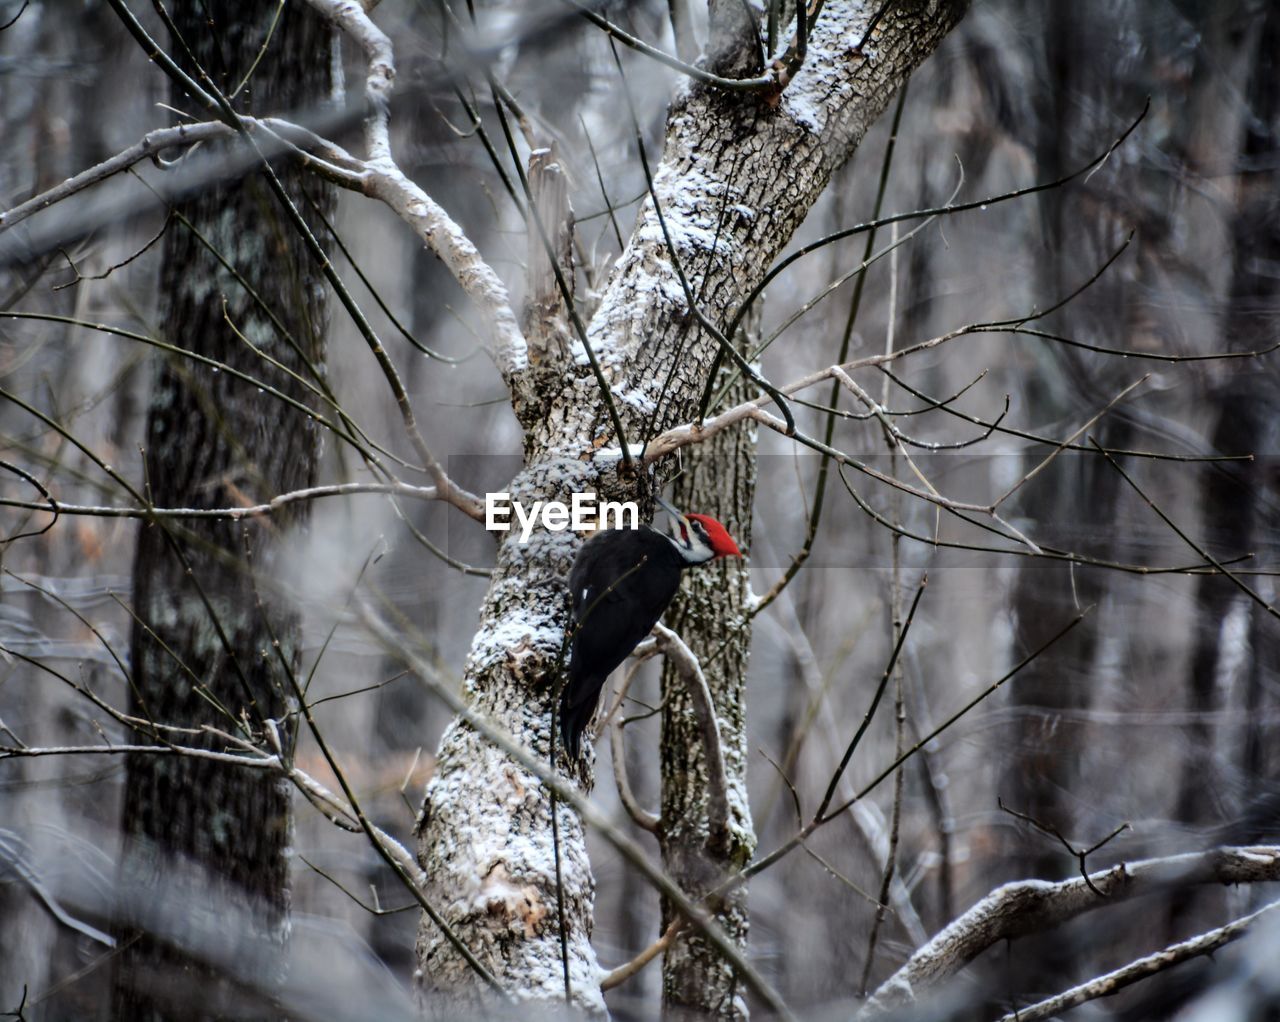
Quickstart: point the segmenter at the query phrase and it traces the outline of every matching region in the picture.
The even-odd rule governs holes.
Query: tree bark
[[[752,627],[746,613],[751,597],[749,564],[745,556],[692,571],[665,617],[701,663],[718,724],[719,749],[709,748],[703,721],[685,675],[668,660],[662,670],[661,805],[658,834],[663,867],[687,895],[700,900],[727,875],[741,869],[749,860],[756,844],[748,798],[745,686]],[[756,476],[757,428],[751,422],[745,427],[726,430],[688,451],[672,495],[677,508],[709,514],[725,523],[743,551],[749,551]],[[697,933],[686,929],[678,932],[664,953],[662,965],[662,1011],[671,1020],[705,1018],[744,1020],[750,1014],[734,968]],[[708,50],[718,74],[759,75],[758,48],[749,8],[729,0],[711,0]],[[714,908],[714,920],[741,950],[747,949],[749,930],[746,884],[740,886]],[[720,385],[732,379],[725,400],[730,406],[753,396],[749,380],[732,366],[721,369]],[[722,759],[724,792],[716,792],[709,756]],[[662,898],[661,932],[674,922],[674,905]],[[747,328],[731,340],[745,356],[751,347]],[[758,306],[749,321],[759,323]],[[726,805],[712,805],[722,795]]]
[[[678,259],[702,311],[722,326],[779,253],[840,164],[844,162],[900,84],[957,21],[967,5],[956,1],[895,4],[861,54],[854,50],[873,11],[855,3],[828,2],[810,37],[806,63],[774,105],[762,97],[695,86],[684,88],[671,106],[661,164],[655,168],[654,187],[675,251],[670,253],[652,201],[646,204],[586,332],[631,443],[692,417],[717,348],[693,317],[672,260]],[[538,780],[457,720],[441,739],[438,766],[425,798],[419,854],[432,883],[428,895],[480,961],[517,997],[553,1001],[564,997],[549,802]],[[541,532],[522,545],[513,533],[503,542],[466,667],[465,689],[474,706],[542,757],[548,755],[554,673],[568,611],[564,581],[579,541],[573,534]],[[572,491],[594,491],[610,499],[637,498],[637,489],[617,473],[619,443],[581,341],[572,343],[556,375],[542,373],[536,388],[514,387],[517,414],[526,431],[524,469],[509,486],[514,500],[568,500]],[[567,942],[574,1002],[593,1014],[601,1014],[600,970],[590,944],[594,888],[580,820],[562,805],[559,820]],[[450,991],[455,1002],[480,997],[481,986],[446,938],[425,918],[417,941],[423,992]],[[590,764],[582,769],[583,786],[591,785]]]
[[[133,755],[127,760],[118,928],[122,949],[115,974],[114,1017],[127,1020],[274,1016],[271,993],[281,976],[289,906],[288,851],[293,826],[288,788],[279,778],[186,757]],[[250,576],[271,577],[280,533],[305,521],[305,503],[288,513],[246,524],[221,521],[179,527],[157,522],[142,527],[135,559],[131,713],[153,721],[263,736],[265,720],[274,720],[286,753],[291,753],[293,728],[287,717],[293,701],[283,665],[298,666],[299,624],[296,612]],[[165,339],[255,376],[270,372],[255,347],[312,382],[324,356],[326,305],[324,281],[259,175],[218,185],[176,210],[191,226],[172,220],[162,251],[162,331]],[[145,462],[147,495],[158,506],[223,507],[255,503],[314,483],[319,437],[315,425],[296,411],[267,399],[250,384],[175,359],[160,364],[147,415]],[[202,5],[176,4],[173,53],[194,74],[192,56],[228,96],[241,84],[270,33],[270,42],[235,104],[243,111],[288,111],[326,101],[331,91],[330,29],[303,5],[288,4],[272,31],[275,6],[235,0],[209,14]],[[312,220],[298,175],[279,169],[294,203]],[[333,206],[332,189],[309,179],[307,189],[322,208]],[[302,388],[278,373],[270,381],[297,400],[306,397]],[[226,745],[212,738],[183,736],[183,744]],[[182,110],[191,100],[176,90],[171,102]]]
[[[756,845],[747,793],[748,748],[745,721],[745,687],[752,626],[746,614],[751,596],[748,560],[728,559],[689,573],[681,592],[665,617],[700,661],[715,706],[726,778],[728,813],[723,833],[713,833],[706,743],[687,683],[668,662],[662,674],[661,809],[659,837],[664,867],[686,893],[698,899],[748,862]],[[726,429],[692,450],[684,459],[684,471],[675,484],[673,499],[677,508],[709,514],[724,523],[744,551],[749,549],[756,471],[756,427]],[[733,968],[696,933],[686,929],[677,934],[663,959],[663,1010],[668,1019],[705,1018],[741,1020],[748,1016],[746,1001]],[[748,940],[747,888],[744,883],[715,908],[714,919],[743,950]],[[752,396],[747,378],[739,375],[727,398],[731,405]],[[662,930],[672,922],[672,907],[663,902]]]

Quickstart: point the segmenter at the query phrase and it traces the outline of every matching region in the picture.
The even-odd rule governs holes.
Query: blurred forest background
[[[1280,5],[1269,2],[979,0],[908,84],[882,199],[876,199],[895,110],[892,105],[811,213],[792,248],[873,216],[970,200],[1061,178],[1099,156],[1150,105],[1136,131],[1097,168],[1061,187],[935,220],[799,318],[794,313],[865,259],[863,234],[822,248],[771,281],[762,304],[763,374],[779,383],[832,363],[849,322],[851,357],[915,343],[969,323],[1018,319],[1070,295],[1131,241],[1092,285],[1036,327],[1086,346],[995,332],[965,336],[858,379],[926,446],[911,452],[921,472],[955,500],[989,501],[1070,438],[1072,443],[1001,505],[1004,518],[1043,549],[1082,554],[1075,564],[937,517],[937,508],[845,471],[861,501],[911,534],[897,543],[831,472],[810,559],[754,625],[746,701],[751,809],[762,851],[794,834],[797,813],[774,760],[811,810],[878,683],[893,645],[889,601],[929,575],[901,660],[908,746],[1090,607],[1080,625],[906,764],[897,815],[890,783],[750,884],[751,960],[796,1011],[845,1013],[948,921],[1006,880],[1070,878],[1081,866],[1060,840],[1000,807],[1028,815],[1082,849],[1129,825],[1087,858],[1089,867],[1231,843],[1280,843],[1280,632],[1274,615],[1280,391],[1275,357],[1197,358],[1270,349],[1280,334]],[[165,172],[146,164],[89,194],[0,235],[0,310],[68,319],[0,319],[0,423],[5,499],[40,503],[32,478],[65,504],[132,504],[103,462],[137,488],[156,349],[92,329],[95,322],[161,337],[162,230],[177,228],[151,186]],[[273,565],[300,618],[301,662],[324,736],[374,821],[408,845],[448,710],[344,614],[357,579],[425,633],[438,663],[460,678],[486,582],[438,558],[408,526],[454,557],[491,565],[493,551],[476,526],[442,503],[405,503],[403,520],[382,495],[317,500]],[[118,875],[125,762],[118,756],[15,757],[0,761],[0,1009],[36,1018],[104,1018],[112,975],[98,896]],[[0,744],[52,747],[123,741],[122,730],[51,671],[125,706],[137,520],[64,514],[48,532],[49,513],[6,506],[1,579]],[[455,479],[475,492],[498,488],[518,468],[522,437],[495,369],[478,351],[476,317],[452,277],[387,208],[342,191],[331,210],[335,262],[396,361],[422,430]],[[168,124],[168,86],[105,2],[0,2],[0,197],[6,210]],[[583,20],[560,20],[501,49],[493,69],[528,117],[512,141],[525,162],[533,139],[554,141],[577,221],[578,295],[590,305],[647,190],[607,38]],[[323,875],[382,908],[405,906],[405,895],[371,847],[296,799],[291,874],[292,976],[315,997],[299,1017],[395,1017],[410,1010],[417,910],[374,916]],[[440,63],[451,30],[435,2],[383,0],[374,13],[398,55],[391,137],[402,168],[458,220],[515,293],[523,287],[526,233],[485,145],[513,166],[488,92],[472,103]],[[994,948],[964,973],[959,989],[997,1017],[1011,994],[1048,994],[1262,905],[1266,888],[1242,886],[1101,909],[1061,928]],[[753,589],[765,593],[806,541],[820,457],[762,429],[751,547]],[[657,896],[610,846],[592,835],[597,954],[611,968],[659,936]],[[397,437],[398,411],[350,319],[330,301],[326,380],[371,435]],[[1227,954],[1180,967],[1186,991],[1146,984],[1081,1010],[1078,1017],[1155,1018],[1195,1007],[1195,985],[1248,970]],[[628,49],[619,53],[651,154],[658,152],[676,73]],[[838,418],[835,446],[913,483],[912,468],[891,459],[877,419]],[[628,731],[629,778],[642,805],[657,804],[657,719]],[[850,794],[894,759],[894,714],[886,704],[848,770]],[[606,4],[618,23],[674,52],[665,3]],[[653,1018],[660,973],[650,968],[608,994],[616,1018]],[[482,3],[480,37],[511,39],[524,5]],[[351,455],[324,439],[317,482],[353,479]],[[602,743],[594,800],[626,827]],[[298,765],[337,788],[314,739],[301,735]],[[1243,579],[1258,599],[1219,574],[1168,570],[1205,563],[1197,544]],[[888,916],[872,926],[891,842],[897,866]],[[647,665],[631,695],[656,704],[658,669]],[[821,437],[826,420],[815,407],[794,407],[801,429]],[[359,89],[363,63],[348,43],[346,88]],[[919,221],[880,230],[876,250],[904,237]],[[1089,442],[1148,455],[1100,457]]]

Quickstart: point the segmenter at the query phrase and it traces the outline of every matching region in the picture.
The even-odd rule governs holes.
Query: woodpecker
[[[567,680],[560,699],[560,723],[565,748],[573,761],[579,757],[581,736],[593,714],[606,679],[649,633],[678,592],[683,570],[722,557],[742,555],[724,526],[709,515],[682,514],[658,497],[658,503],[669,514],[669,534],[647,527],[599,531],[582,546],[568,575],[572,599],[572,647]]]

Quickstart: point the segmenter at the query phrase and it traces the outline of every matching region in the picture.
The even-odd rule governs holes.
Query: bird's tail
[[[576,703],[571,700],[571,687],[581,693],[581,689],[576,686],[566,686],[561,695],[559,715],[562,741],[570,760],[575,762],[580,754],[582,736],[595,712],[597,698],[582,699]],[[598,693],[600,686],[595,685],[584,686],[587,691]]]

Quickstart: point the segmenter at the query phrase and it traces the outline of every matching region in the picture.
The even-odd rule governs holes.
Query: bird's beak
[[[687,526],[687,521],[683,515],[673,506],[661,497],[655,495],[655,502],[674,520],[684,522]]]

